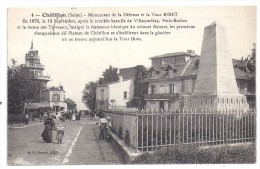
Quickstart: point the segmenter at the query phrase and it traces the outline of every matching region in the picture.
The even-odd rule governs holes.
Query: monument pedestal
[[[249,108],[249,104],[248,106],[247,100],[245,96],[241,94],[228,94],[228,95],[224,93],[214,93],[210,94],[206,94],[186,96],[184,106],[184,108],[194,109],[201,110],[199,109],[204,109],[216,111],[229,110],[240,110],[247,111]]]

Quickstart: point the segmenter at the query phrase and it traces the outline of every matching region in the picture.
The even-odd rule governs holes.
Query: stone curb
[[[131,164],[135,159],[137,157],[143,153],[141,151],[136,149],[136,150],[128,146],[124,141],[125,140],[120,139],[118,136],[113,133],[111,133],[112,138],[111,141],[113,145],[117,150],[119,152],[123,159],[126,164]]]

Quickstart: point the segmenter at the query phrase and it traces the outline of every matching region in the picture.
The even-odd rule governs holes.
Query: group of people
[[[45,142],[50,143],[52,142],[53,138],[52,139],[53,131],[57,131],[56,139],[58,140],[58,144],[61,144],[64,136],[64,126],[62,125],[58,125],[57,129],[55,126],[55,123],[50,113],[47,113],[47,116],[44,122],[45,127],[43,132],[42,132],[41,136]],[[102,114],[98,117],[100,117],[98,124],[100,130],[99,139],[101,140],[108,139],[106,140],[110,139],[111,135],[111,133],[110,135],[112,127],[111,118],[109,117],[105,118],[104,114]],[[73,115],[72,116],[72,120],[76,120],[76,114],[75,114]],[[66,118],[65,117],[63,114],[61,117],[62,120]],[[80,117],[79,118],[80,120]]]
[[[43,132],[42,132],[41,136],[46,143],[51,143],[53,139],[52,140],[53,131],[56,130],[57,132],[56,139],[58,140],[58,144],[61,144],[62,142],[62,140],[64,136],[64,126],[62,125],[58,125],[57,129],[56,129],[54,120],[53,119],[50,114],[49,112],[47,115],[47,117],[44,121],[44,123],[45,127]]]
[[[74,121],[82,119],[81,118],[82,113],[77,111],[73,112],[69,112],[68,116],[71,121]]]

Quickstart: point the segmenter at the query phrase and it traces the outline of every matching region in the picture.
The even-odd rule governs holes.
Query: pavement
[[[8,127],[8,155],[7,164],[10,165],[82,165],[119,164],[123,164],[123,160],[118,153],[111,143],[104,140],[99,140],[98,137],[99,133],[99,129],[96,124],[97,120],[91,120],[83,116],[80,121],[72,121],[66,120],[64,123],[57,119],[55,119],[55,125],[61,124],[65,127],[64,130],[65,133],[62,144],[57,144],[56,135],[56,131],[53,132],[53,143],[46,143],[41,139],[41,134],[44,129],[43,123],[33,123],[38,125],[25,126],[27,127],[19,126],[23,128],[16,128],[16,126]]]

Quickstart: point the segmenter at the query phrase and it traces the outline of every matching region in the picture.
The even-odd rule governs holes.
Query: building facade
[[[199,67],[200,57],[190,50],[186,52],[180,52],[167,54],[154,57],[150,58],[152,65],[149,71],[149,75],[142,82],[148,82],[149,84],[148,94],[144,95],[146,102],[146,109],[151,110],[177,110],[183,108],[185,103],[184,98],[191,95],[194,91],[195,86]],[[237,68],[234,68],[234,71],[238,88],[241,94],[247,93],[247,87],[249,79],[247,74]]]
[[[96,109],[98,110],[107,109],[111,109],[126,108],[127,102],[131,100],[133,98],[134,90],[134,81],[133,81],[135,74],[135,69],[136,68],[132,67],[131,68],[127,68],[119,69],[119,80],[115,82],[98,85],[96,89]]]
[[[41,102],[44,103],[48,104],[53,110],[53,111],[57,112],[62,110],[67,111],[67,103],[65,101],[65,91],[64,91],[62,86],[58,86],[60,87],[54,87],[46,88],[46,89],[42,91],[41,96]]]
[[[194,86],[195,78],[191,73],[189,76],[184,75],[185,70],[187,69],[190,62],[194,62],[198,56],[193,51],[189,50],[187,52],[183,52],[171,53],[150,58],[151,60],[152,66],[149,70],[149,75],[142,82],[149,82],[148,93],[143,97],[146,101],[146,108],[152,110],[175,110],[181,108],[181,97],[183,94],[192,92]]]
[[[128,101],[130,101],[133,97],[133,91],[134,89],[133,84],[133,80],[131,79],[124,80],[122,76],[121,75],[119,81],[111,83],[100,85],[97,86],[96,91],[96,102],[97,110],[106,109],[112,109],[125,108]]]

